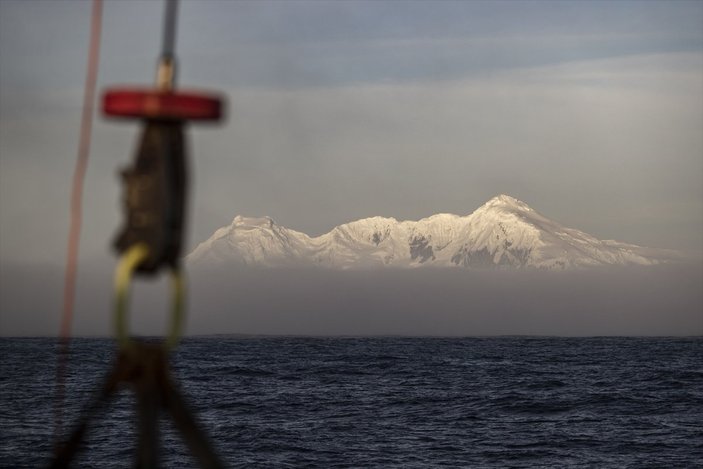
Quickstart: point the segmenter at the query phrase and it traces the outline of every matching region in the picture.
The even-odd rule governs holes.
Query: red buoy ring
[[[164,91],[156,89],[119,88],[106,91],[103,97],[103,111],[106,116],[146,119],[185,120],[216,121],[221,119],[222,115],[223,102],[220,96],[196,92]]]

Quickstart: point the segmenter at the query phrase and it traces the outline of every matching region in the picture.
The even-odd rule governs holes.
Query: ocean
[[[480,338],[332,338],[217,336],[185,339],[172,356],[173,375],[227,467],[341,467],[579,467],[618,468],[669,467],[684,468],[703,467],[703,338],[546,338],[518,337]],[[0,468],[45,467],[51,459],[57,341],[45,338],[1,338],[0,343]],[[89,468],[132,467],[136,444],[133,395],[125,389],[90,430],[74,467]],[[65,415],[68,424],[76,420],[115,357],[113,340],[86,338],[72,340]],[[196,467],[168,418],[162,420],[161,461],[163,467]]]

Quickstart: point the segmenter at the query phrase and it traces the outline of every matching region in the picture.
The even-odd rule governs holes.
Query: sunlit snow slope
[[[413,268],[423,266],[472,268],[487,267],[562,269],[609,265],[656,264],[676,259],[678,255],[673,251],[647,248],[608,240],[603,241],[578,230],[567,228],[543,216],[521,201],[506,195],[498,195],[469,215],[438,214],[418,221],[398,221],[394,218],[372,217],[337,226],[328,233],[312,238],[305,234],[278,225],[270,218],[248,218],[237,216],[230,225],[219,229],[207,240],[199,245],[187,258],[191,264],[240,264],[271,267],[290,266],[317,266],[340,269],[383,267]]]

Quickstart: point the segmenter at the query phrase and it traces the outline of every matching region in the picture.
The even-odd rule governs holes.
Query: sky
[[[273,217],[280,224],[315,236],[349,220],[378,215],[415,220],[441,211],[466,215],[497,194],[511,194],[558,222],[602,238],[701,254],[703,244],[703,1],[400,2],[186,1],[181,2],[178,30],[179,83],[184,87],[221,91],[228,99],[228,120],[222,125],[190,126],[192,183],[187,252],[237,215]],[[90,20],[90,1],[0,1],[0,268],[4,279],[25,268],[61,272],[68,232],[70,185],[77,147]],[[118,170],[131,162],[139,124],[109,121],[97,116],[84,195],[84,213],[80,257],[81,265],[112,266],[115,260],[108,247],[121,222]],[[153,83],[163,9],[160,1],[109,1],[105,2],[98,87]]]

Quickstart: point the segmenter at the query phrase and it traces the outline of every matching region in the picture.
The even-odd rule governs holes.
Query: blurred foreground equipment
[[[176,61],[174,52],[177,0],[166,0],[163,47],[157,70],[157,86],[153,88],[120,87],[107,90],[103,98],[103,111],[106,116],[141,120],[142,132],[132,166],[122,171],[125,222],[114,242],[114,247],[120,256],[115,275],[115,302],[114,321],[119,350],[117,359],[93,401],[89,404],[68,440],[58,448],[57,455],[51,467],[68,467],[76,454],[92,420],[97,419],[122,385],[128,385],[136,394],[139,437],[135,467],[149,468],[158,467],[159,442],[158,431],[159,414],[162,409],[170,416],[190,451],[202,467],[216,468],[222,465],[186,405],[170,374],[168,353],[178,342],[182,329],[184,302],[184,283],[181,265],[181,253],[188,181],[188,168],[184,127],[190,121],[221,121],[224,101],[218,95],[198,92],[180,92],[175,89]],[[163,268],[170,269],[173,291],[170,329],[166,340],[159,344],[149,344],[131,339],[127,325],[129,286],[134,275],[154,276]]]
[[[79,450],[80,443],[88,431],[90,424],[101,416],[122,386],[127,385],[136,393],[138,435],[136,468],[151,468],[158,467],[159,439],[159,414],[163,409],[172,420],[174,425],[197,462],[204,468],[217,468],[224,467],[208,442],[193,416],[189,411],[181,394],[171,377],[167,351],[159,344],[148,344],[136,341],[130,347],[120,349],[117,361],[93,399],[85,409],[70,438],[61,448],[51,468],[67,468]]]

